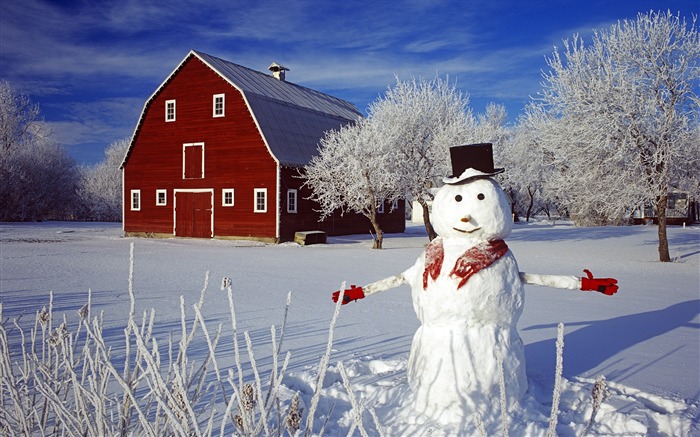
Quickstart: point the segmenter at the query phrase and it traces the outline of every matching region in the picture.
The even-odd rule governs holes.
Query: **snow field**
[[[189,317],[195,317],[190,307],[198,299],[206,270],[210,272],[210,286],[201,311],[211,331],[222,322],[224,339],[230,339],[226,294],[218,289],[222,276],[232,277],[240,333],[247,330],[255,347],[257,365],[262,368],[271,367],[270,324],[281,324],[288,290],[293,293],[283,350],[293,352],[285,383],[288,403],[296,390],[302,394],[302,403],[308,406],[319,362],[324,352],[333,308],[329,293],[339,288],[343,280],[360,285],[403,271],[414,262],[428,240],[420,227],[411,226],[405,235],[388,235],[384,251],[372,251],[370,236],[339,237],[322,246],[267,245],[251,242],[184,240],[135,240],[121,238],[118,225],[77,223],[0,224],[2,270],[0,280],[3,319],[22,317],[33,321],[34,313],[47,303],[49,289],[54,292],[54,311],[75,319],[91,288],[94,310],[104,310],[106,340],[123,341],[123,325],[128,316],[129,242],[135,241],[135,272],[136,314],[156,308],[155,335],[162,337],[179,328],[179,295],[184,295]],[[511,417],[511,435],[546,432],[554,378],[556,323],[565,323],[564,376],[558,430],[559,435],[578,435],[585,427],[591,412],[590,392],[596,376],[606,375],[611,394],[596,416],[591,434],[692,435],[698,432],[697,411],[699,395],[700,232],[698,228],[670,228],[670,243],[677,263],[656,263],[656,227],[577,228],[564,224],[517,225],[508,242],[524,272],[581,275],[581,268],[589,268],[597,276],[613,276],[620,280],[621,290],[615,297],[527,286],[525,310],[518,326],[525,343],[530,394],[538,402],[541,416],[523,418],[528,428],[518,428],[517,411]],[[326,435],[346,434],[353,421],[349,396],[344,388],[337,362],[343,361],[357,401],[375,409],[380,421],[390,415],[405,388],[406,358],[417,324],[407,286],[343,307],[334,334],[333,351],[316,418],[322,422],[330,412]],[[222,368],[232,363],[230,348],[223,340],[217,350]],[[366,430],[375,430],[372,416],[367,411],[363,416]],[[450,433],[435,423],[435,432]],[[494,394],[494,408],[498,408],[498,394]]]

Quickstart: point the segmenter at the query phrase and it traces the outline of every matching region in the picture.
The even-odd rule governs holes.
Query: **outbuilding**
[[[276,63],[271,65],[267,74],[197,51],[191,51],[148,99],[140,116],[122,165],[124,205],[123,228],[127,236],[171,236],[213,238],[243,238],[277,242],[293,240],[295,232],[319,230],[331,235],[366,233],[373,229],[368,220],[360,214],[338,212],[319,223],[318,204],[308,199],[310,193],[299,176],[316,152],[325,132],[354,122],[362,116],[354,105],[341,99],[286,81],[286,73],[289,69]],[[380,223],[384,232],[403,232],[405,228],[404,205],[402,201],[392,205],[381,205]]]

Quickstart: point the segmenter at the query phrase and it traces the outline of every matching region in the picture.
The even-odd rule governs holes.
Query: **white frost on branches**
[[[369,106],[368,111],[370,123],[381,133],[382,148],[388,151],[392,157],[389,171],[395,174],[402,197],[419,202],[425,211],[429,211],[428,204],[433,198],[432,189],[439,187],[442,178],[450,174],[449,147],[469,142],[480,142],[485,140],[476,135],[476,121],[469,106],[469,97],[457,90],[455,84],[446,79],[436,78],[430,81],[423,79],[397,80],[395,84]],[[435,237],[428,215],[424,214],[424,220],[430,239]]]
[[[501,141],[508,135],[505,126],[506,113],[502,106],[490,105],[485,115],[475,118],[469,106],[468,96],[458,91],[454,83],[437,77],[429,81],[422,79],[399,80],[369,106],[367,118],[328,134],[321,142],[318,155],[306,168],[307,185],[313,189],[313,199],[320,203],[323,216],[327,217],[336,210],[357,212],[366,216],[376,228],[377,240],[381,242],[381,230],[376,222],[376,204],[383,200],[388,201],[400,198],[418,201],[424,209],[424,220],[430,239],[435,236],[430,223],[429,204],[433,197],[432,190],[440,186],[442,178],[451,174],[449,151],[450,146],[468,143]]]
[[[700,102],[697,93],[700,76],[700,41],[695,19],[689,24],[678,15],[651,12],[640,14],[635,21],[624,20],[608,29],[596,32],[587,46],[578,35],[564,42],[563,53],[556,49],[548,62],[551,71],[545,73],[542,94],[526,109],[522,122],[537,133],[529,142],[542,150],[547,168],[543,189],[564,206],[578,223],[586,225],[620,223],[630,216],[631,210],[644,204],[653,204],[664,220],[669,190],[675,187],[686,189],[697,196],[699,189],[700,157]],[[664,224],[659,227],[661,261],[668,259]]]
[[[105,151],[105,160],[83,170],[80,186],[78,191],[84,208],[84,215],[88,218],[104,221],[120,221],[122,214],[122,180],[120,166],[129,144],[129,139],[125,138],[113,142]]]
[[[367,119],[360,119],[356,123],[347,125],[335,131],[329,131],[321,141],[319,152],[305,169],[305,184],[313,190],[312,199],[319,203],[322,219],[328,217],[336,211],[360,213],[369,219],[376,231],[375,248],[381,248],[383,233],[377,220],[377,206],[379,202],[396,200],[398,193],[398,180],[395,173],[390,171],[392,158],[390,151],[386,149],[386,143],[380,139],[384,133]]]

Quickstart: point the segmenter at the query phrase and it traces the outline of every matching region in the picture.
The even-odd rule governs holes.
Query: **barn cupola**
[[[281,81],[285,81],[285,71],[291,71],[287,68],[274,62],[267,68],[272,72],[273,77]]]

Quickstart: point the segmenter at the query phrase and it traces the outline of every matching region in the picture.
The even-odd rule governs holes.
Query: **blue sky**
[[[639,12],[668,9],[687,18],[700,13],[700,0],[619,0],[551,1],[496,0],[330,1],[214,0],[203,2],[176,0],[119,0],[87,1],[3,0],[0,4],[0,77],[41,105],[42,116],[77,162],[89,164],[103,160],[103,149],[115,140],[130,136],[145,102],[192,48],[264,72],[273,60],[290,68],[287,80],[349,100],[362,111],[398,78],[447,76],[470,96],[472,109],[481,113],[489,102],[504,104],[514,121],[530,97],[540,89],[541,71],[546,69],[545,57],[576,32],[589,41],[593,29],[604,29],[622,19],[634,19]]]

